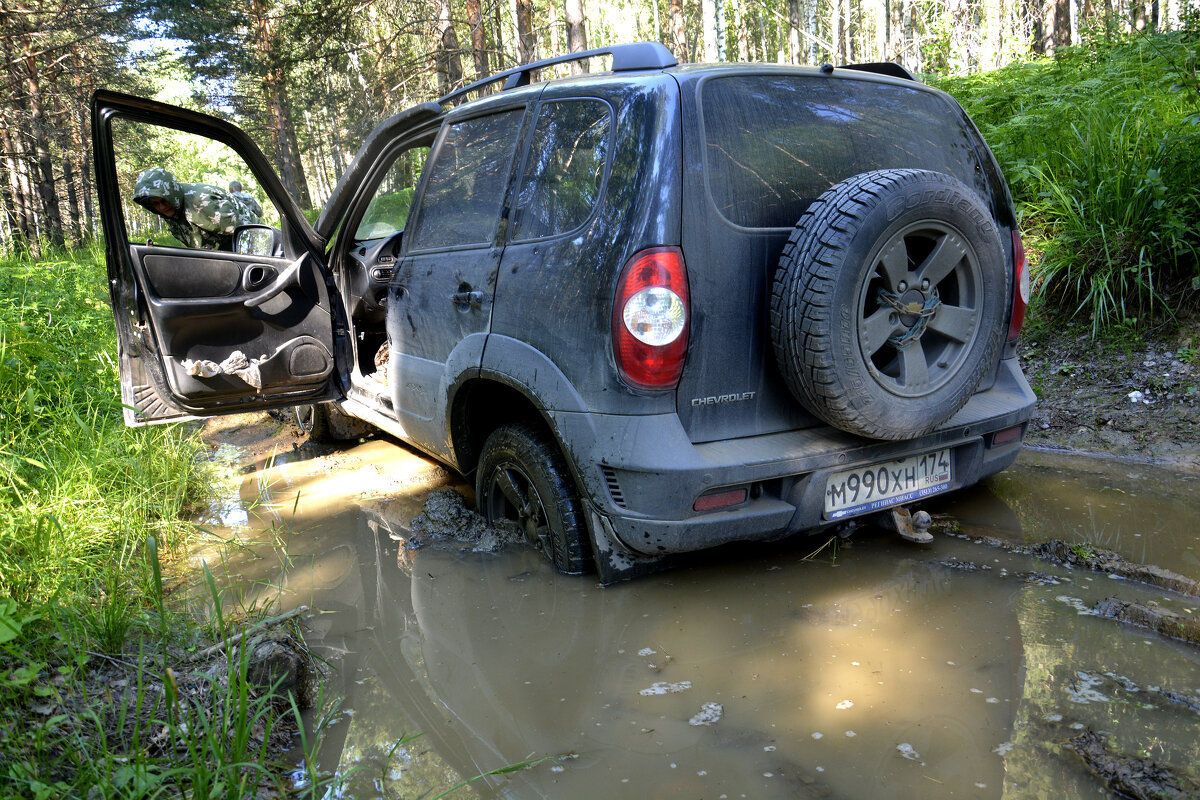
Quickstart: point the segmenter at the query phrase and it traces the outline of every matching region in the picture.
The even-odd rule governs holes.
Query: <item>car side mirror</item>
[[[235,227],[233,234],[233,248],[235,253],[269,257],[283,257],[282,234],[280,230],[263,224],[248,224]]]

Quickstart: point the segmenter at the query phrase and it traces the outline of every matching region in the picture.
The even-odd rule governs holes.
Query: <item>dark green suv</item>
[[[614,47],[521,67],[387,119],[368,137],[311,227],[259,152],[239,130],[217,119],[106,91],[93,99],[94,136],[128,418],[138,422],[294,405],[318,434],[357,435],[365,424],[387,431],[475,479],[478,507],[490,520],[518,525],[561,571],[596,569],[606,582],[654,569],[668,555],[740,540],[767,540],[833,526],[981,480],[1013,463],[1035,400],[1014,357],[1029,287],[1012,202],[993,156],[959,104],[890,64],[815,69],[766,65],[681,65],[657,43]],[[138,150],[121,137],[151,141],[161,125],[174,137],[205,136],[238,156],[276,218],[236,231],[234,253],[142,244],[121,203]],[[595,55],[611,59],[609,70],[554,79],[556,64]]]

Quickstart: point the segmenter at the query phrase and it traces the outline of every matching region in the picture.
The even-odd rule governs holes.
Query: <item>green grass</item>
[[[131,431],[124,427],[118,392],[114,334],[101,253],[96,249],[36,264],[12,258],[0,261],[0,595],[25,603],[78,595],[111,595],[113,581],[141,582],[142,548],[148,531],[170,547],[186,533],[178,518],[191,497],[203,495],[204,487],[194,459],[200,445],[194,431],[182,426],[159,426]]]
[[[1010,183],[1034,259],[1031,263],[1037,301],[1090,323],[1093,335],[1124,325],[1143,327],[1169,319],[1183,304],[1194,304],[1200,283],[1200,89],[1196,77],[1196,55],[1200,45],[1200,26],[1193,19],[1183,31],[1127,36],[1092,30],[1084,46],[1064,49],[1057,57],[1017,63],[993,72],[937,82],[964,104],[993,148]]]
[[[290,716],[286,697],[249,683],[244,647],[228,646],[224,664],[200,673],[190,656],[205,644],[203,623],[187,607],[165,601],[160,554],[175,551],[195,529],[185,521],[190,504],[207,496],[210,482],[195,458],[202,446],[195,429],[181,424],[126,430],[119,399],[114,334],[101,249],[95,248],[33,263],[14,257],[0,259],[0,797],[62,798],[153,797],[245,797],[261,784],[278,785],[283,768],[264,771],[265,741],[282,713]],[[97,679],[110,673],[123,679],[112,686]],[[227,634],[221,609],[209,612]]]

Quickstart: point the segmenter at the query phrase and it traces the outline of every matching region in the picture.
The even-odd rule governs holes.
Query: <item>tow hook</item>
[[[885,527],[895,530],[903,539],[920,544],[928,544],[933,542],[934,537],[928,531],[932,521],[930,514],[923,510],[911,513],[908,508],[902,506],[893,508],[882,514]]]

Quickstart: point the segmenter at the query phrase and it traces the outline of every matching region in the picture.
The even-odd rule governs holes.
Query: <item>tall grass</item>
[[[249,683],[246,644],[228,644],[224,664],[198,673],[189,653],[201,643],[201,625],[184,609],[165,602],[159,552],[173,549],[193,528],[182,521],[189,503],[207,495],[208,484],[195,459],[201,444],[195,430],[179,425],[126,430],[119,399],[114,334],[101,249],[94,248],[34,263],[17,257],[0,258],[0,797],[60,798],[157,797],[251,797],[261,785],[279,785],[282,767],[265,768],[267,743],[279,713],[287,713],[287,698]]]
[[[1012,187],[1032,249],[1041,253],[1031,269],[1040,300],[1069,314],[1090,319],[1094,331],[1166,318],[1200,291],[1200,126],[1200,96],[1187,81],[1195,73],[1195,55],[1200,43],[1200,26],[1192,22],[1180,32],[1127,35],[1093,30],[1084,45],[1062,51],[1057,58],[1014,64],[991,73],[939,82],[968,108],[995,152]]]
[[[195,433],[182,426],[159,426],[131,431],[124,428],[118,391],[114,335],[101,251],[93,249],[35,263],[14,258],[0,259],[0,595],[25,603],[77,594],[107,597],[114,580],[142,581],[145,561],[141,551],[148,531],[169,544],[181,535],[180,511],[201,486],[194,464],[199,443]]]

